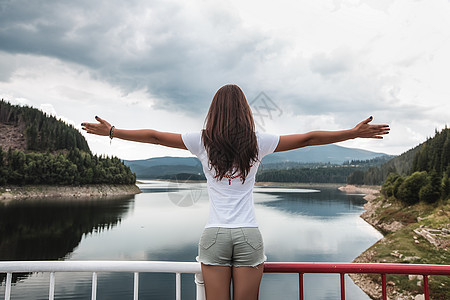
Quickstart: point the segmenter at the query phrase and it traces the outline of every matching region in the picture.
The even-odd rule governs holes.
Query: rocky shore
[[[375,225],[377,220],[370,218],[378,207],[374,201],[379,195],[380,191],[380,187],[362,187],[351,185],[345,185],[347,186],[340,187],[339,190],[351,194],[365,194],[364,199],[368,202],[364,205],[365,211],[361,216],[364,220],[376,228],[378,227]],[[381,286],[372,280],[370,277],[363,274],[349,274],[349,277],[368,295],[373,299],[379,299],[381,296]],[[364,263],[369,263],[373,262],[372,258],[374,253],[369,249],[368,249],[355,259],[353,262]]]
[[[141,190],[135,185],[113,185],[99,184],[97,185],[71,186],[58,186],[36,185],[18,186],[0,187],[0,202],[5,203],[16,200],[52,198],[59,198],[78,199],[96,197],[100,198],[105,197],[114,197],[138,194]]]
[[[358,263],[417,263],[448,264],[449,259],[448,250],[450,245],[449,214],[447,210],[448,203],[443,206],[432,206],[420,203],[418,207],[407,207],[402,204],[390,201],[379,197],[380,187],[361,187],[348,185],[338,189],[345,192],[356,194],[366,194],[364,198],[368,202],[364,205],[365,211],[360,217],[382,233],[384,237],[352,261]],[[388,277],[387,286],[387,292],[389,299],[404,300],[415,300],[424,299],[423,290],[423,278],[413,275],[407,276],[401,277]],[[382,299],[382,289],[379,275],[357,274],[349,274],[353,281],[372,299]],[[430,278],[430,283],[435,293],[434,299],[445,299],[447,282],[439,281],[441,276]]]

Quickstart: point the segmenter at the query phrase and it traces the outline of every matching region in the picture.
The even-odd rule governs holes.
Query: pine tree
[[[441,174],[444,173],[450,164],[450,134],[449,132],[450,130],[446,128],[445,130],[446,134],[447,132],[445,141],[442,147],[441,162],[440,167],[439,165],[439,170]]]
[[[431,203],[435,202],[440,198],[441,194],[441,181],[436,171],[434,170],[428,174],[427,178],[427,182],[419,191],[419,197],[420,201]]]
[[[6,184],[7,180],[7,172],[6,167],[4,161],[4,153],[2,148],[0,145],[0,185],[2,185]],[[0,113],[1,115],[1,111]]]

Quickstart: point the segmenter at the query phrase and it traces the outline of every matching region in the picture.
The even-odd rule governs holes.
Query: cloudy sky
[[[96,114],[120,128],[152,128],[163,131],[180,132],[200,130],[213,95],[223,84],[236,83],[243,89],[252,108],[260,131],[284,134],[320,129],[332,130],[349,128],[373,114],[375,123],[389,123],[392,133],[383,140],[352,140],[340,144],[390,154],[399,154],[420,143],[450,122],[450,88],[448,82],[450,66],[450,1],[374,0],[294,0],[260,1],[234,0],[219,1],[127,0],[79,1],[0,0],[0,97],[12,103],[36,107],[55,115],[79,128],[82,121],[91,121]],[[86,136],[92,151],[129,159],[139,159],[166,155],[187,156],[189,152],[155,146],[115,140],[110,144],[106,137]]]

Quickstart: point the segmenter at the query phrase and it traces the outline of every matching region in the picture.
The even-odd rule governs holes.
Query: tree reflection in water
[[[5,204],[0,202],[0,260],[6,261],[23,260],[60,260],[66,258],[78,245],[85,234],[108,230],[120,223],[123,216],[133,206],[134,198],[128,196],[119,198],[85,199],[68,200],[64,199],[16,201]],[[13,275],[13,282],[28,277],[29,273]],[[0,274],[0,284],[5,280],[7,274]]]

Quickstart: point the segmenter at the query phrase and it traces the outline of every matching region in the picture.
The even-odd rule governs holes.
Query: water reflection
[[[272,201],[265,201],[260,204],[268,207],[272,207],[285,212],[296,215],[311,216],[325,218],[331,218],[350,213],[360,212],[365,202],[361,196],[351,195],[347,195],[336,189],[324,188],[319,191],[311,190],[308,192],[291,189],[287,193],[281,188],[281,192],[277,192],[275,188],[265,193],[273,196]],[[259,190],[259,192],[264,192],[264,190]]]
[[[127,197],[125,198],[77,200],[65,201],[65,199],[17,201],[6,204],[0,204],[0,260],[56,260],[66,258],[78,246],[84,235],[91,233],[98,233],[107,231],[119,224],[125,214],[131,206],[133,198]],[[5,278],[4,274],[0,274],[0,283]]]

